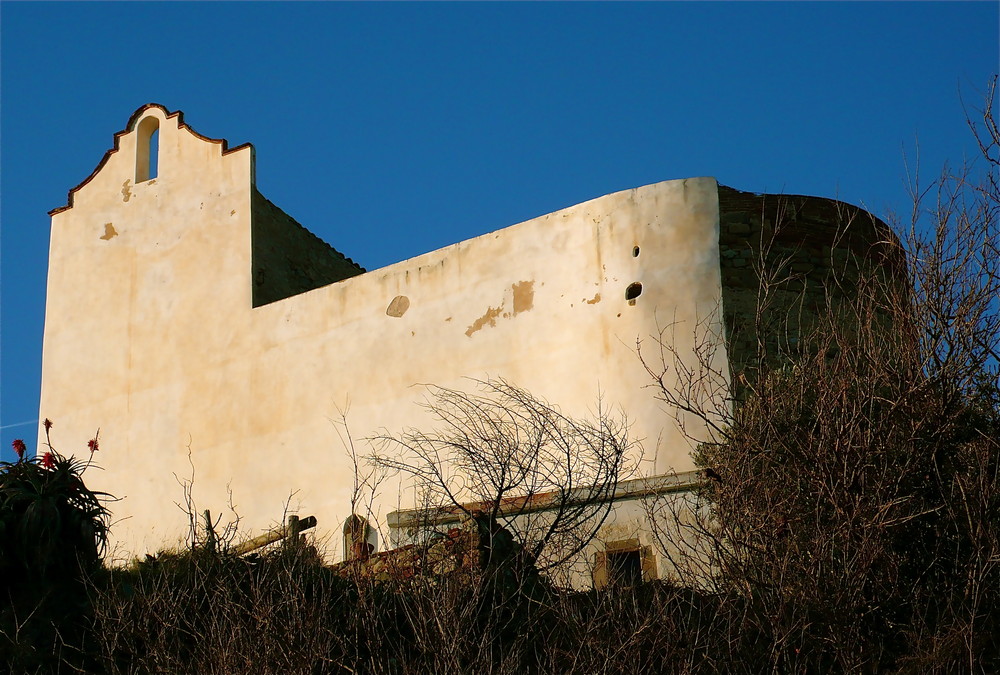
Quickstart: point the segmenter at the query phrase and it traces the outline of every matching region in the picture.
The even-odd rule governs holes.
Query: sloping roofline
[[[223,138],[217,139],[202,135],[184,122],[184,113],[179,110],[171,112],[163,105],[151,102],[139,107],[130,117],[124,130],[115,133],[113,147],[106,152],[100,162],[87,178],[68,191],[67,204],[49,211],[47,215],[51,216],[72,208],[74,204],[74,193],[80,190],[92,180],[108,162],[111,156],[119,151],[121,137],[133,131],[137,122],[145,112],[153,108],[161,109],[167,119],[177,118],[179,129],[185,129],[201,140],[222,145],[222,156],[248,147],[254,153],[253,145],[249,142],[230,148],[227,140]]]

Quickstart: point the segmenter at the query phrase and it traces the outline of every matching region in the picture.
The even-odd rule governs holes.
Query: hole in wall
[[[627,287],[625,293],[625,298],[629,303],[630,305],[634,305],[636,299],[642,292],[642,284],[639,282],[634,282]]]
[[[153,179],[157,177],[158,171],[158,155],[159,131],[158,128],[151,134],[149,141],[149,160],[147,174],[149,179]]]
[[[143,182],[157,177],[158,169],[159,120],[154,116],[149,116],[139,122],[137,129],[136,146],[135,183]]]
[[[640,253],[640,247],[638,246],[634,246],[632,253],[633,257],[638,257]]]
[[[638,586],[642,581],[642,565],[641,554],[639,550],[626,550],[622,551],[608,551],[606,559],[608,581],[612,584],[628,586]]]

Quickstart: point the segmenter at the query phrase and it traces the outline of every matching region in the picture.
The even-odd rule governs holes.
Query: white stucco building
[[[722,277],[740,272],[736,244],[720,248],[720,221],[738,239],[755,206],[735,210],[747,218],[720,218],[720,190],[713,178],[674,180],[615,193],[367,273],[268,202],[255,188],[253,147],[200,137],[181,116],[152,103],[137,110],[91,176],[70,191],[68,204],[53,211],[39,418],[54,420],[56,448],[80,448],[100,429],[100,471],[87,474],[93,488],[115,494],[113,533],[119,557],[173,546],[187,534],[187,522],[175,504],[184,498],[180,482],[192,479],[196,505],[223,514],[231,500],[248,531],[258,531],[281,519],[285,509],[318,516],[318,532],[338,548],[340,527],[350,515],[354,470],[338,420],[344,411],[354,440],[428,423],[420,383],[468,389],[470,378],[502,377],[578,416],[592,410],[599,394],[631,419],[639,478],[692,470],[690,443],[659,406],[635,347],[671,323],[674,349],[690,353],[696,329],[722,337],[728,329]],[[371,518],[385,534],[388,513],[411,506],[408,490],[390,481],[374,499]],[[727,342],[720,338],[716,367],[728,374]],[[730,202],[746,194],[728,191]]]

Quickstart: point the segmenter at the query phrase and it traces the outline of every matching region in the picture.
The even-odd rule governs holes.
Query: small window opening
[[[158,169],[158,142],[159,120],[151,115],[140,122],[137,129],[136,148],[135,183],[143,182],[157,177]]]
[[[640,247],[638,246],[634,246],[632,253],[633,257],[638,257],[640,253]]]
[[[638,586],[643,580],[641,554],[639,550],[626,550],[622,551],[607,551],[606,563],[609,583],[626,586]]]
[[[628,301],[630,305],[634,305],[636,299],[642,292],[642,284],[638,282],[634,282],[627,287],[625,293],[625,299]]]
[[[595,553],[593,575],[594,588],[601,589],[611,585],[632,586],[657,579],[657,570],[655,557],[650,546],[642,546],[636,538],[608,543],[606,550]]]
[[[153,179],[157,177],[158,169],[158,153],[159,131],[157,128],[152,134],[149,141],[149,159],[147,175],[149,179]]]

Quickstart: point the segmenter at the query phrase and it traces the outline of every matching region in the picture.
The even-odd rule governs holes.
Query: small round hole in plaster
[[[638,246],[634,246],[632,253],[633,257],[638,257],[640,253],[640,247]]]
[[[625,298],[629,303],[630,305],[634,305],[636,299],[642,292],[642,284],[639,282],[634,282],[627,287],[625,293]]]

